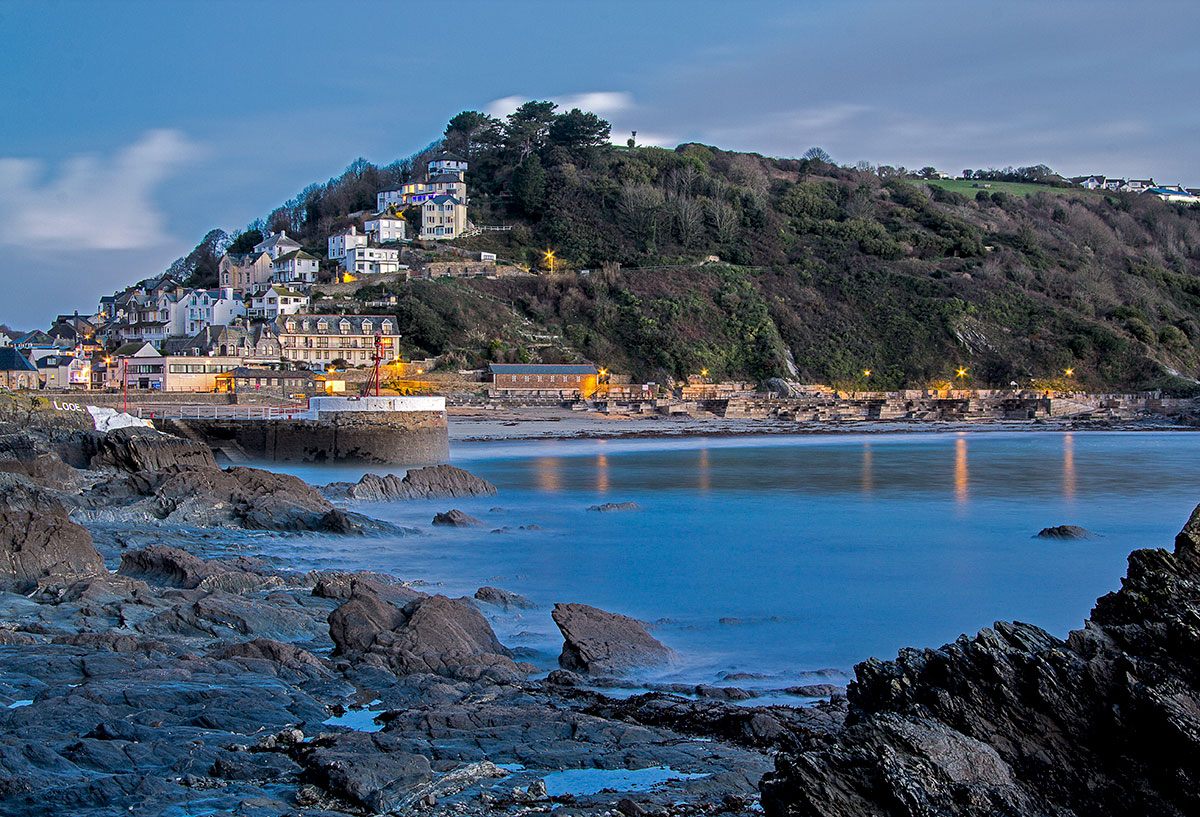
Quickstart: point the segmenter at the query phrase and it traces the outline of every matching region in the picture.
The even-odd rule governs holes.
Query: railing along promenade
[[[282,406],[192,405],[143,405],[129,408],[129,413],[142,419],[211,420],[274,420],[295,419],[307,411],[307,407],[302,405]]]

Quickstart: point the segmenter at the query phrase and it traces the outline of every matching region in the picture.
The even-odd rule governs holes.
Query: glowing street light
[[[1074,374],[1074,370],[1071,368],[1067,368],[1065,371],[1065,375],[1068,377],[1072,377]]]
[[[967,377],[967,371],[964,367],[959,367],[956,371],[956,377],[961,379]]]
[[[705,368],[701,370],[701,375],[703,376],[707,376],[709,371]]]
[[[553,250],[548,249],[543,254],[546,261],[548,264],[549,270],[552,274],[554,270],[555,255]]]
[[[866,368],[863,372],[864,377],[869,377],[871,374],[871,370]]]

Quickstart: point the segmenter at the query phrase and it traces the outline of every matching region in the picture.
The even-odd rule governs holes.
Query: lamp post
[[[123,404],[123,411],[128,412],[128,388],[127,365],[128,358],[122,358],[122,382]]]

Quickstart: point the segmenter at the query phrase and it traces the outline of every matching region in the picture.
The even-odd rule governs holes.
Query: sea
[[[907,433],[610,440],[532,440],[454,443],[451,461],[498,486],[497,496],[356,505],[356,510],[412,529],[409,534],[379,538],[307,537],[270,544],[300,568],[373,569],[415,582],[418,589],[460,597],[487,585],[518,593],[539,605],[526,611],[483,608],[502,642],[545,671],[553,669],[563,642],[549,615],[554,603],[579,602],[638,618],[679,655],[677,664],[645,675],[646,681],[733,685],[765,692],[802,684],[846,682],[855,664],[870,657],[893,658],[901,647],[934,648],[1003,619],[1033,623],[1062,638],[1081,625],[1098,597],[1119,587],[1131,549],[1168,547],[1200,499],[1200,434],[1181,432],[1088,432]],[[317,485],[388,468],[272,464]],[[478,528],[433,527],[434,514],[456,507],[484,523]],[[1063,541],[1035,537],[1042,528],[1076,524],[1092,533],[1087,539]],[[637,508],[604,512],[590,509],[606,503],[635,503]]]

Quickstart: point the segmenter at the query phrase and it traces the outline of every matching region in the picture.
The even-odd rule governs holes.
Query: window
[[[382,334],[388,335],[392,334],[392,325],[390,321],[386,320],[382,322],[381,329]]]

